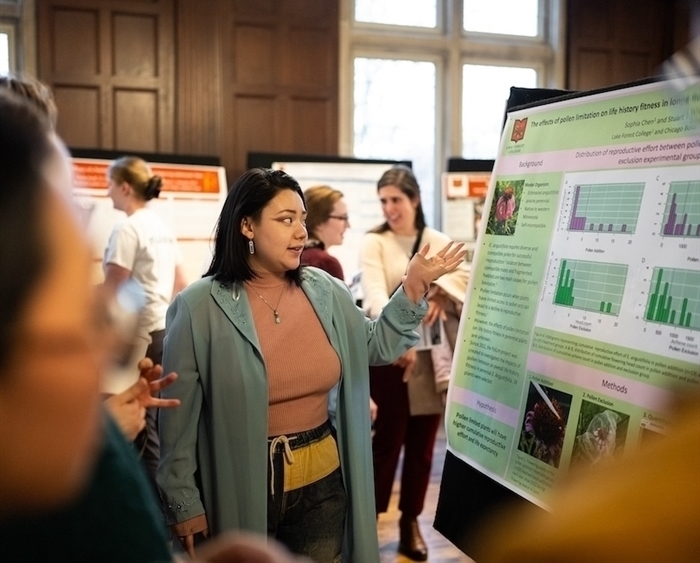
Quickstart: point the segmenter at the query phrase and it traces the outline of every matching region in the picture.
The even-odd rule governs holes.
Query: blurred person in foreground
[[[578,472],[572,472],[565,481],[551,491],[551,513],[534,506],[515,512],[501,511],[491,516],[474,535],[479,538],[477,547],[469,555],[479,563],[532,563],[544,561],[574,563],[616,563],[626,561],[644,563],[696,561],[700,551],[700,408],[700,396],[696,391],[681,401],[674,412],[674,421],[667,434],[651,438],[630,455],[620,460],[612,460]]]
[[[0,280],[0,550],[11,561],[113,561],[156,562],[172,560],[157,506],[131,444],[101,407],[98,391],[99,377],[110,356],[113,329],[105,294],[93,291],[90,281],[91,253],[71,198],[70,164],[67,153],[41,106],[4,87],[0,87],[0,238],[0,262],[4,267]],[[202,561],[275,563],[291,561],[281,550],[261,545],[257,538],[225,537],[202,552]],[[139,402],[152,386],[143,378],[130,400]],[[145,361],[141,372],[157,380],[162,368]]]
[[[50,555],[66,560],[93,560],[113,561],[130,556],[151,561],[165,561],[170,558],[165,532],[159,521],[158,509],[138,464],[133,468],[135,453],[111,418],[101,412],[98,394],[99,374],[108,360],[110,333],[109,319],[90,283],[91,253],[72,206],[70,169],[66,149],[53,133],[48,118],[6,89],[0,89],[0,156],[3,172],[0,189],[0,220],[3,273],[0,369],[0,476],[2,550],[22,560],[37,560]]]

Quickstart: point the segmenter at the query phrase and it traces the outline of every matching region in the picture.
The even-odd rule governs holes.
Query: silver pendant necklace
[[[281,320],[278,309],[284,291],[285,283],[282,284],[282,289],[279,296],[276,306],[273,308],[267,300],[249,283],[248,285],[261,299],[273,313],[274,317],[274,321],[276,324],[280,324]]]

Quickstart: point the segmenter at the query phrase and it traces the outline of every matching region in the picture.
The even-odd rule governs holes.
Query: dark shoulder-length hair
[[[420,188],[416,178],[411,168],[402,164],[398,164],[383,173],[377,184],[377,191],[386,186],[395,186],[411,200],[418,200],[418,204],[416,208],[415,222],[415,226],[418,231],[422,230],[426,225],[420,194]],[[387,221],[371,230],[372,233],[383,233],[391,229]]]
[[[217,222],[213,258],[205,276],[212,276],[218,281],[228,284],[254,279],[255,275],[249,264],[249,240],[241,232],[243,220],[249,218],[257,222],[260,218],[263,210],[275,196],[284,190],[292,190],[300,196],[305,205],[304,194],[298,182],[284,171],[259,168],[255,168],[247,171],[236,180],[230,189]],[[287,271],[286,277],[297,285],[301,284],[301,269]]]
[[[17,329],[27,303],[49,264],[51,258],[42,221],[42,212],[46,186],[43,174],[46,163],[54,152],[49,137],[52,127],[47,115],[42,114],[32,102],[0,86],[0,264],[3,271],[0,277],[0,372],[6,367],[18,337]]]

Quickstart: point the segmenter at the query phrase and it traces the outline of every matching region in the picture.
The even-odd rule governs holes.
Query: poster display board
[[[347,205],[350,224],[345,233],[343,244],[330,247],[327,251],[340,261],[347,282],[357,299],[361,298],[359,279],[360,272],[359,255],[361,241],[364,234],[384,221],[377,193],[377,182],[384,172],[397,162],[392,161],[380,162],[305,162],[279,161],[272,163],[272,168],[284,170],[298,181],[303,190],[316,185],[328,185],[342,192]]]
[[[490,182],[491,171],[474,171],[472,172],[446,172],[442,174],[442,231],[454,241],[463,242],[468,251],[467,261],[471,262],[484,210],[484,204]]]
[[[570,470],[628,454],[655,433],[666,432],[669,406],[675,395],[700,385],[700,82],[696,79],[680,88],[671,82],[658,82],[592,94],[509,113],[491,179],[454,360],[445,421],[449,451],[464,462],[529,501],[547,509],[547,492]]]
[[[199,278],[210,262],[215,225],[227,194],[225,168],[218,166],[172,164],[149,162],[154,174],[163,177],[163,186],[159,197],[150,201],[147,205],[160,215],[175,233],[183,257],[185,274],[190,282]],[[95,278],[98,283],[102,280],[102,257],[114,225],[126,216],[123,212],[115,210],[107,192],[106,172],[111,160],[84,158],[72,158],[74,197],[86,215],[89,235],[93,248],[95,263]]]

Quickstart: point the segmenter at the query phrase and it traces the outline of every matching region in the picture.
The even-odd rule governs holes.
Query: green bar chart
[[[627,265],[577,260],[568,260],[561,260],[553,302],[555,305],[566,306],[586,311],[590,311],[617,316],[619,312],[624,292],[628,269]]]
[[[700,272],[680,269],[664,268],[654,268],[651,280],[645,315],[647,321],[670,325],[695,330],[700,330]]]

